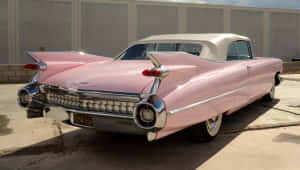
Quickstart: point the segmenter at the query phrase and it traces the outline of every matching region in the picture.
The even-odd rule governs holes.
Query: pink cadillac
[[[230,114],[258,99],[263,98],[269,101],[273,99],[276,86],[280,84],[279,75],[282,71],[282,61],[278,59],[254,57],[251,50],[250,41],[247,37],[233,34],[175,34],[152,36],[134,43],[115,58],[110,58],[88,54],[81,52],[28,52],[38,63],[25,65],[26,69],[38,70],[38,72],[27,86],[20,90],[18,94],[18,100],[20,105],[27,108],[27,118],[41,117],[53,107],[63,108],[69,116],[69,121],[71,125],[105,131],[126,133],[143,134],[147,136],[148,141],[153,141],[187,128],[192,138],[201,141],[208,141],[214,138],[218,133],[222,123],[222,116]]]

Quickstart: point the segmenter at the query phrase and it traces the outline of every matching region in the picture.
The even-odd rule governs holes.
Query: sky
[[[300,9],[300,0],[151,0],[154,1],[158,1],[177,2],[184,2],[203,3],[208,4],[227,5],[248,6],[254,7],[271,8],[275,8],[294,9]]]

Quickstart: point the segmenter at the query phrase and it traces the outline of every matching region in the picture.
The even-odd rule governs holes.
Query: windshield
[[[154,44],[138,44],[131,47],[126,50],[120,57],[121,60],[146,60],[148,59],[147,54],[149,52],[186,52],[193,55],[198,56],[200,56],[201,51],[202,47],[200,44],[184,43],[158,43]]]

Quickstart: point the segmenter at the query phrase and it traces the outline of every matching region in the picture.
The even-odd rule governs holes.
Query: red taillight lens
[[[157,77],[161,76],[161,71],[157,69],[151,69],[153,70],[147,69],[145,70],[141,73],[145,76],[150,76]]]
[[[24,67],[24,69],[35,70],[39,70],[40,68],[38,64],[26,64]]]

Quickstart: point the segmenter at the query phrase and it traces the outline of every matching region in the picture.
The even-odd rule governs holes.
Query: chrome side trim
[[[245,89],[249,87],[250,86],[252,85],[248,85],[246,86],[245,86],[241,88],[230,91],[227,92],[220,95],[208,98],[209,99],[202,100],[198,102],[182,107],[181,108],[175,109],[171,111],[169,111],[169,114],[174,114],[181,111],[192,108],[201,104],[203,104],[209,102],[213,100],[215,100],[222,97],[232,94]]]

